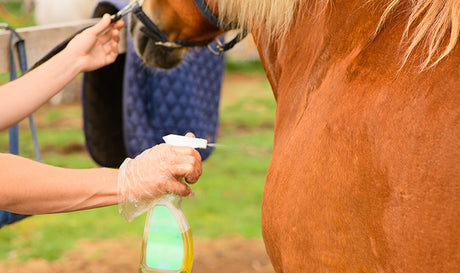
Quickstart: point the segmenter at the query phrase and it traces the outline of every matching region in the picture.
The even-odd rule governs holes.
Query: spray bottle
[[[189,225],[181,209],[181,205],[182,197],[169,194],[160,198],[152,209],[148,212],[145,225],[142,246],[141,260],[139,269],[139,273],[191,273],[193,261],[193,243],[192,236]],[[205,139],[193,138],[175,135],[168,135],[163,138],[167,144],[178,146],[186,146],[194,148],[207,148],[207,142]]]

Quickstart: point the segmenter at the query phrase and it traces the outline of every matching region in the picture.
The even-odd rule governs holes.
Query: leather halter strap
[[[195,3],[197,7],[205,18],[213,25],[223,29],[234,29],[238,27],[234,24],[230,23],[226,21],[220,21],[217,15],[214,14],[205,0],[194,0]]]
[[[211,45],[214,39],[199,41],[189,41],[184,39],[173,41],[169,41],[168,36],[162,31],[159,28],[145,13],[137,2],[133,8],[132,13],[143,23],[144,27],[140,29],[144,34],[153,39],[157,40],[156,45],[162,46],[170,50],[186,47],[202,47],[207,46],[211,53],[217,56],[230,49],[240,41],[247,35],[247,31],[245,30],[240,33],[233,39],[227,43],[223,44],[215,38],[216,44],[215,49]],[[212,12],[207,4],[204,0],[193,0],[202,14],[211,24],[223,29],[232,29],[236,28],[235,24],[220,21],[218,17]]]

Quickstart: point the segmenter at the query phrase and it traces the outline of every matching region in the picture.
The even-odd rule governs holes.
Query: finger
[[[118,55],[119,51],[117,50],[119,50],[118,46],[118,42],[112,42],[111,45],[111,54],[113,54]]]
[[[97,24],[90,28],[90,31],[96,35],[98,35],[102,33],[107,30],[108,27],[110,27],[110,15],[108,14],[104,14],[104,15],[100,21]]]
[[[168,156],[181,155],[179,156],[187,155],[191,155],[195,149],[187,146],[177,146],[170,144],[162,143],[153,147],[151,147],[159,153],[163,153]]]
[[[199,179],[202,173],[202,169],[201,165],[194,168],[195,171],[192,173],[184,177],[185,181],[189,184],[195,184]]]
[[[193,154],[197,151],[194,148],[186,146],[178,146],[170,145],[171,147],[171,151],[178,154],[179,155],[195,155]]]
[[[176,195],[185,197],[192,193],[192,191],[190,187],[184,183],[177,181],[176,182],[168,183],[168,187],[167,191],[168,193],[172,193]]]
[[[99,42],[103,45],[105,45],[109,43],[115,43],[117,46],[120,39],[119,36],[119,31],[115,29],[111,29],[113,30],[108,31],[102,35],[98,37]]]
[[[114,29],[112,33],[112,40],[116,42],[117,43],[119,42],[120,38],[120,31],[118,29]]]
[[[102,34],[103,35],[98,36],[98,41],[103,45],[104,45],[110,41],[112,40],[113,36],[112,31],[108,31]]]
[[[113,41],[110,41],[105,44],[102,45],[102,48],[105,55],[108,56],[111,54],[114,54],[112,53],[117,52],[118,48],[117,43]]]
[[[118,44],[114,42],[110,43],[110,48],[106,49],[106,52],[107,64],[109,64],[113,63],[116,59],[118,55]]]
[[[196,183],[201,175],[202,171],[202,167],[200,163],[194,163],[192,164],[179,164],[172,166],[170,170],[171,170],[173,175],[176,179],[180,179],[185,178],[185,179],[187,183],[192,184]]]
[[[202,173],[202,163],[201,156],[196,150],[194,154],[195,158],[193,162],[194,163],[193,168],[192,167],[193,172],[185,175],[185,181],[190,184],[193,184],[197,182],[200,177]]]
[[[201,157],[199,153],[193,148],[184,146],[171,146],[170,149],[165,155],[164,161],[169,163],[170,164],[194,164],[194,162],[200,162],[201,164]]]
[[[189,133],[185,133],[187,134],[184,136],[189,137],[195,138],[195,135],[191,132],[187,132]]]
[[[125,23],[123,19],[121,19],[119,20],[112,25],[112,27],[119,30],[124,27]]]

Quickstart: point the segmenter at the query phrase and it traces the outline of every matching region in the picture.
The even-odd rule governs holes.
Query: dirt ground
[[[68,272],[77,273],[136,273],[138,268],[140,257],[141,241],[100,241],[96,242],[81,240],[75,249],[65,254],[63,258],[57,261],[49,262],[39,259],[30,260],[23,263],[3,261],[0,264],[0,272],[5,273],[21,273],[25,272],[44,273],[64,273]],[[253,239],[247,240],[235,236],[209,240],[194,240],[195,257],[192,272],[195,273],[248,273],[252,272],[263,273],[274,273],[273,269],[266,254],[262,240]]]

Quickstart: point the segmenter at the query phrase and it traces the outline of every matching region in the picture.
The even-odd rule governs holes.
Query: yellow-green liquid
[[[177,271],[173,270],[168,270],[148,267],[146,263],[146,253],[148,238],[148,233],[144,233],[142,245],[141,262],[140,261],[139,273],[191,273],[193,262],[194,253],[193,252],[193,243],[192,234],[189,228],[185,233],[181,233],[184,253],[183,254],[183,259],[181,268]]]
[[[143,243],[139,273],[165,273],[174,272],[187,273],[191,273],[193,262],[193,255],[194,257],[193,248],[193,242],[192,235],[190,229],[186,232],[181,234],[183,239],[184,247],[184,257],[182,266],[179,271],[175,271],[160,269],[156,269],[148,268],[145,264],[146,247],[148,236],[143,236]]]

